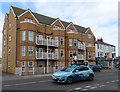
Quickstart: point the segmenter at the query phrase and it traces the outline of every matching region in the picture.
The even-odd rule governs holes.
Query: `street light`
[[[47,37],[47,74],[49,71],[48,66],[49,68],[49,63],[48,52],[49,46],[48,48],[48,43],[49,37]]]

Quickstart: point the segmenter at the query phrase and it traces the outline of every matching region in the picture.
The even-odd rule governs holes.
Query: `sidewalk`
[[[101,72],[106,72],[109,71],[107,72],[112,71],[118,71],[118,68],[114,68],[112,69],[102,69]]]
[[[2,76],[2,81],[13,80],[23,79],[34,78],[43,77],[48,76],[52,76],[52,74],[45,74],[35,75],[31,75],[21,76],[7,73],[4,73],[3,71]]]

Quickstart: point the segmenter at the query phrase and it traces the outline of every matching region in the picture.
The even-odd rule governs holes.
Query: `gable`
[[[75,27],[71,22],[66,28],[68,33],[70,28],[72,30],[73,30],[78,33],[77,29]]]

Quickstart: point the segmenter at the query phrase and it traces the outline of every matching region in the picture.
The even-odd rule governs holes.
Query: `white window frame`
[[[91,34],[88,34],[88,38],[91,39]]]
[[[4,30],[4,36],[6,34],[6,30]]]
[[[26,31],[22,31],[22,41],[25,41],[26,39],[25,40],[26,36]]]
[[[39,40],[43,40],[43,35],[39,35]]]
[[[88,43],[88,46],[91,47],[93,45],[90,43]]]
[[[9,28],[11,28],[11,23],[9,23]]]
[[[8,68],[10,68],[10,62],[8,62]]]
[[[9,41],[11,41],[11,36],[9,36]]]
[[[55,24],[54,29],[59,30],[63,29],[59,26],[56,26]]]
[[[60,49],[60,56],[63,57],[64,57],[64,49]],[[63,52],[63,56],[61,56],[61,52]]]
[[[32,19],[25,18],[24,21],[32,23],[34,23]]]
[[[28,46],[28,56],[33,56],[33,46]],[[32,53],[32,55],[29,54]],[[30,50],[30,48],[31,48],[31,49]]]
[[[38,67],[41,68],[43,67],[43,62],[41,60],[38,64]]]
[[[30,31],[28,31],[28,37],[29,41],[34,41],[34,32]]]
[[[28,68],[29,72],[33,72],[33,61],[29,61],[28,64]],[[32,65],[30,65],[31,62]],[[30,68],[31,68],[31,69],[30,70]]]
[[[58,62],[56,60],[55,65],[55,69],[58,69]]]
[[[5,45],[5,39],[4,41],[4,47]]]
[[[60,45],[64,45],[64,41],[64,37],[60,37]],[[61,43],[62,41],[63,43],[63,44]]]
[[[75,31],[71,29],[69,29],[69,33],[75,33]]]
[[[74,39],[74,45],[76,48],[77,46],[77,39]],[[75,45],[76,43],[76,46]]]
[[[61,69],[64,68],[64,62],[61,61],[60,63]]]
[[[22,46],[22,56],[25,56],[25,50],[26,46]]]
[[[22,61],[21,64],[22,68],[22,72],[25,72],[25,61]]]
[[[72,46],[72,39],[69,39],[69,46]]]
[[[95,52],[93,52],[93,58],[95,58]]]
[[[73,54],[71,49],[69,52],[69,57],[72,58],[71,54],[72,56]]]
[[[90,60],[91,56],[91,52],[88,52],[88,57]]]

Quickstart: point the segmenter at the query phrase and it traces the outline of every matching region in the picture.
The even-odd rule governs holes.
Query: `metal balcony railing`
[[[48,59],[57,60],[59,59],[58,56],[59,55],[55,53],[51,53],[41,52],[42,53],[36,52],[36,59],[47,59],[47,55],[48,55]]]
[[[58,41],[51,39],[53,40],[50,39],[46,40],[48,39],[37,39],[36,37],[36,45],[41,45],[48,46],[46,45],[51,46],[58,47]],[[48,40],[48,44],[47,43]]]

